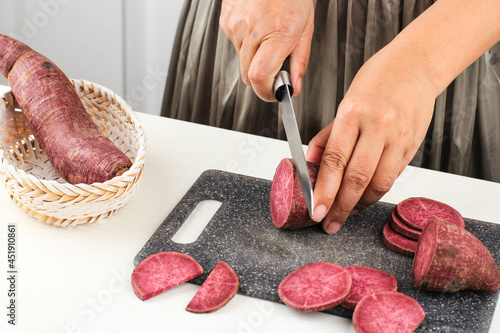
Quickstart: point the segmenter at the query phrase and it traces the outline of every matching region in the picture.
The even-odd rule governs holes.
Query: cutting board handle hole
[[[222,204],[222,202],[218,200],[204,200],[199,202],[176,232],[172,237],[172,241],[182,244],[188,244],[196,241],[209,222],[216,213]]]

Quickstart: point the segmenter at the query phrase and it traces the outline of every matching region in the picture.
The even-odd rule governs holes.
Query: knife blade
[[[310,177],[306,162],[298,127],[294,110],[291,98],[293,94],[293,88],[290,75],[289,59],[287,56],[274,82],[274,93],[277,100],[281,103],[283,111],[282,119],[284,126],[287,139],[298,176],[303,196],[311,218],[313,215],[313,191]]]

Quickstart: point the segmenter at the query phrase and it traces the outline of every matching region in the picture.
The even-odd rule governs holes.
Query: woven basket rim
[[[92,188],[110,186],[115,183],[120,182],[126,183],[132,174],[140,173],[144,163],[144,158],[135,158],[133,163],[129,170],[125,171],[121,176],[116,176],[104,182],[97,182],[89,184],[82,183],[72,184],[68,182],[62,182],[55,180],[41,179],[27,173],[23,170],[15,168],[9,164],[8,166],[9,170],[12,175],[17,174],[22,179],[26,179],[34,183],[39,182],[48,188],[53,186],[71,191],[75,187],[79,188],[82,190],[92,192]],[[69,79],[74,85],[78,83],[82,85],[89,84],[96,88],[96,91],[100,91],[104,94],[111,95],[119,104],[127,107],[122,108],[127,117],[131,119],[137,129],[139,138],[139,148],[137,151],[137,157],[144,156],[146,151],[146,142],[143,128],[142,128],[140,119],[133,112],[129,112],[129,108],[132,111],[132,109],[123,98],[110,89],[96,83],[82,79]],[[0,148],[0,160],[3,160],[4,150]],[[10,89],[4,95],[9,94],[15,99]]]

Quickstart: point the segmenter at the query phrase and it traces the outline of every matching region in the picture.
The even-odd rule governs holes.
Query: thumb
[[[307,69],[310,56],[311,47],[312,33],[309,35],[303,35],[295,47],[290,54],[290,67],[292,84],[294,88],[294,95],[300,94],[302,83],[302,79],[305,74]]]

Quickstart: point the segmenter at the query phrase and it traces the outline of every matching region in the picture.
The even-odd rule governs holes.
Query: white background
[[[107,87],[126,99],[134,110],[159,115],[171,52],[179,15],[183,5],[183,0],[22,0],[0,0],[0,32],[20,40],[49,58],[65,72],[69,78],[84,79]],[[1,76],[0,84],[7,84],[6,80]]]

